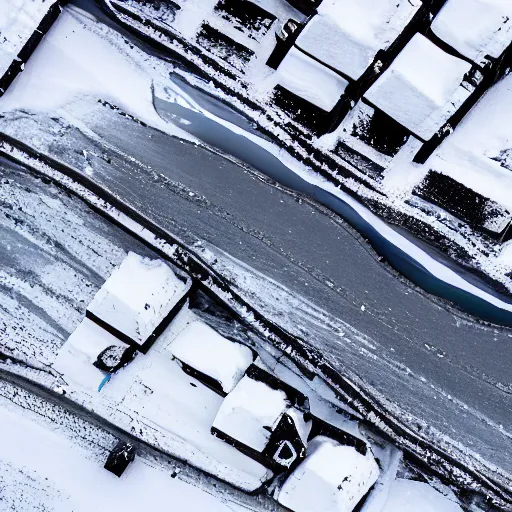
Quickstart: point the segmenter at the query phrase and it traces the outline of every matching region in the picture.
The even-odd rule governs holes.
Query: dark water
[[[155,98],[155,106],[162,117],[172,122],[178,122],[181,118],[191,124],[178,124],[181,128],[208,144],[245,162],[286,187],[308,195],[340,215],[364,237],[368,240],[376,252],[386,260],[396,270],[413,283],[429,293],[449,301],[471,315],[497,324],[512,327],[512,313],[503,310],[471,294],[444,282],[433,275],[401,249],[388,241],[350,206],[339,198],[315,185],[308,183],[262,147],[199,113],[177,104],[168,102]],[[206,110],[252,133],[257,133],[256,129],[247,119],[224,104],[193,89],[176,78],[181,88]],[[510,304],[512,300],[508,297],[501,295],[477,276],[469,273],[447,258],[432,251],[431,255],[456,272],[467,281],[484,291]]]

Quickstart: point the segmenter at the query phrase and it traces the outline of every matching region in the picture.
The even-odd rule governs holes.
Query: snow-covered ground
[[[121,399],[121,408],[112,414],[117,414],[121,411],[120,417],[124,415],[129,417],[123,420],[116,417],[116,422],[118,421],[127,428],[138,428],[145,431],[146,438],[156,439],[160,434],[159,430],[163,429],[165,435],[174,428],[185,428],[181,426],[176,427],[173,423],[176,409],[173,409],[174,405],[172,401],[175,397],[169,397],[167,390],[161,389],[161,382],[165,382],[169,375],[175,373],[175,377],[179,374],[177,365],[171,369],[169,365],[160,361],[155,360],[148,366],[137,366],[138,361],[142,361],[144,365],[152,360],[142,356],[133,363],[135,366],[131,365],[126,371],[115,377],[111,383],[107,385],[101,395],[102,399],[109,396],[112,391],[113,401]],[[115,87],[111,88],[111,83],[114,78],[110,79],[105,78],[108,72],[106,65],[102,71],[106,74],[99,78],[92,88],[91,98],[95,98],[95,95],[100,95],[102,99],[106,97],[117,104],[124,101],[127,108],[135,117],[139,117],[138,114],[145,115],[145,121],[154,126],[162,129],[165,123],[155,117],[150,105],[146,102],[142,109],[138,103],[133,110],[131,106],[132,100],[135,105],[135,100],[123,96],[124,90],[119,84]],[[44,101],[38,101],[30,91],[30,86],[25,89],[25,96],[23,102],[31,95],[33,99],[32,108],[49,112],[55,107],[59,107],[90,90],[86,88],[80,89],[81,85],[79,78],[70,87],[71,95],[68,90],[60,99],[55,93],[52,101],[56,102],[51,108],[46,105],[41,106]],[[131,371],[131,367],[140,369],[140,376],[138,373],[134,380],[135,384],[130,389],[127,395],[117,395],[118,385],[123,385],[123,376]],[[215,461],[209,460],[206,456],[201,462],[201,458],[204,454],[196,452],[187,454],[193,463],[203,467],[210,471],[212,464],[215,464]],[[245,480],[244,484],[247,488],[258,483],[263,477],[259,467],[254,466],[254,472],[248,476],[244,475]],[[59,77],[60,80],[67,81],[71,77],[65,73],[65,67],[62,62],[58,65],[63,67],[53,68],[47,76],[54,72],[54,78]],[[91,390],[84,392],[84,396],[80,395],[81,391],[77,392],[78,399],[84,401],[84,403],[94,403],[96,395],[92,398],[85,396],[93,391]],[[20,98],[14,95],[14,101],[11,96],[11,103],[9,108],[14,108],[13,105],[20,107],[24,106],[24,102],[16,103]],[[169,452],[174,453],[168,446],[173,444],[167,439],[162,440],[158,440]],[[152,61],[145,61],[150,63],[148,68],[144,68],[145,72],[149,68],[153,73],[158,66]],[[40,79],[44,69],[43,65],[38,71],[38,75],[34,74],[31,80]],[[183,132],[177,132],[174,127],[168,128],[164,128],[168,133],[179,134],[185,136]],[[154,401],[147,400],[146,396],[147,392],[146,386],[152,391],[151,396],[155,395]],[[191,390],[188,388],[194,388],[186,378],[182,383],[184,389]],[[184,392],[183,397],[191,403],[193,398],[188,394]],[[149,80],[144,83],[144,88],[149,87],[150,91],[153,85]],[[92,47],[102,50],[110,46],[107,43],[104,48],[100,45]],[[72,50],[77,51],[80,45],[75,43]],[[138,418],[134,421],[132,417],[129,416],[135,412]],[[73,30],[67,31],[67,36],[72,37]],[[141,418],[139,409],[139,406],[141,410],[146,407]],[[108,407],[101,403],[98,407],[101,409]],[[214,402],[213,398],[209,397],[208,402],[209,404]],[[76,29],[82,23],[76,23],[73,27]],[[222,472],[225,468],[220,467],[215,470]],[[233,478],[240,478],[239,474],[235,474]],[[183,404],[180,404],[179,411],[182,411]],[[82,22],[85,21],[78,15],[78,19]],[[246,472],[245,461],[242,469]],[[145,92],[145,98],[151,97]],[[51,89],[46,83],[47,91]],[[193,440],[199,443],[203,442],[201,438],[201,441]],[[132,404],[139,402],[136,407]],[[92,67],[86,68],[89,72]],[[129,72],[126,77],[131,77]],[[168,427],[167,421],[172,426]],[[178,448],[174,448],[176,451],[178,454]],[[237,486],[240,480],[236,480]],[[186,442],[191,442],[188,438]],[[233,456],[235,460],[238,456]],[[77,16],[76,11],[73,15]],[[180,450],[184,447],[179,446]],[[162,404],[165,404],[162,410]],[[193,414],[194,410],[189,413]],[[160,422],[164,423],[163,427]],[[124,55],[126,61],[127,56]],[[134,97],[138,97],[137,93]],[[132,373],[132,377],[136,374]],[[200,460],[199,464],[196,460]],[[131,58],[128,55],[128,60]],[[67,60],[63,59],[64,63]],[[161,69],[156,70],[161,72]],[[110,74],[115,76],[115,73]],[[70,28],[71,24],[67,27]],[[56,42],[53,43],[57,46]],[[207,413],[210,414],[211,410]],[[147,383],[150,383],[149,387]]]
[[[215,494],[213,487],[205,481],[198,480],[195,484],[182,480],[165,464],[148,456],[138,455],[120,479],[102,468],[110,450],[116,444],[113,436],[71,416],[54,416],[58,408],[51,409],[48,416],[30,409],[35,403],[23,402],[23,398],[31,399],[29,395],[2,382],[0,386],[0,511],[30,512],[37,511],[60,512],[79,511],[88,512],[102,509],[131,512],[143,510],[166,511],[171,507],[176,511],[205,510],[216,512],[228,512],[248,509]],[[77,426],[88,429],[89,436],[80,437],[75,430]],[[18,394],[17,404],[6,398],[10,391]]]
[[[53,112],[69,119],[69,114],[63,108],[79,98],[90,97],[95,100],[99,97],[110,101],[135,117],[169,134],[191,140],[197,140],[182,128],[166,122],[155,111],[152,99],[153,90],[169,101],[173,101],[200,112],[259,145],[278,158],[294,172],[306,181],[320,187],[340,198],[353,208],[389,241],[411,256],[436,277],[508,311],[512,310],[512,306],[485,292],[468,282],[393,229],[350,196],[272,143],[223,120],[202,107],[168,80],[169,66],[135,48],[130,50],[117,33],[103,25],[97,23],[82,11],[73,8],[65,10],[36,52],[25,71],[0,101],[0,111],[9,112],[23,109],[35,112]],[[507,284],[512,281],[509,275],[512,264],[484,242],[474,239],[467,245],[459,233],[455,237],[475,256],[481,269],[488,272],[492,277]],[[402,187],[407,186],[410,195],[412,178],[420,182],[428,167],[424,166],[420,172],[410,172],[408,178],[394,194],[402,200],[408,197]],[[2,129],[8,133],[21,136],[11,131],[16,125],[4,122]],[[417,213],[421,220],[428,223],[432,221],[426,213]],[[443,230],[450,236],[454,234],[446,225]],[[45,142],[39,139],[31,142],[37,145]],[[403,203],[404,208],[411,214],[411,209]],[[130,83],[130,88],[123,87],[125,83]],[[80,68],[75,64],[80,60]],[[86,133],[90,132],[81,126]]]

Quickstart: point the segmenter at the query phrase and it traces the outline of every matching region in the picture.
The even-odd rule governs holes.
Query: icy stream
[[[364,237],[368,240],[376,252],[382,257],[397,271],[419,287],[429,293],[452,302],[464,311],[478,318],[501,325],[512,326],[512,300],[498,293],[477,276],[469,273],[441,255],[432,250],[429,254],[423,253],[426,258],[434,260],[438,271],[436,275],[423,265],[423,261],[414,257],[398,244],[391,241],[349,204],[336,195],[304,179],[264,147],[269,144],[242,115],[235,112],[221,102],[203,94],[180,80],[176,84],[193,102],[189,103],[182,97],[174,97],[170,101],[155,97],[155,106],[160,115],[168,121],[172,122],[204,142],[248,164],[286,187],[307,195],[340,215]],[[233,125],[252,137],[248,137],[232,130]],[[442,265],[446,270],[446,275],[439,275],[439,269]],[[463,285],[453,283],[453,276],[458,277]],[[255,138],[259,138],[263,144],[259,145]],[[421,253],[424,249],[414,244]],[[218,118],[228,123],[217,122]]]

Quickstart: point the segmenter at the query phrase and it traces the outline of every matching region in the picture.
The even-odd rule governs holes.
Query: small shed
[[[124,441],[119,441],[110,453],[104,466],[104,468],[118,477],[121,477],[128,466],[135,459],[135,449],[133,445]]]
[[[179,332],[168,348],[173,357],[177,359],[184,371],[223,396],[231,392],[242,378],[248,368],[256,358],[256,353],[248,347],[238,342],[227,339],[201,320],[197,319],[188,324],[184,329]]]
[[[448,0],[434,20],[431,26],[432,32],[439,38],[465,57],[482,66],[489,64],[489,59],[497,59],[512,42],[512,2],[500,0]]]
[[[389,48],[412,19],[423,3],[419,0],[323,0],[318,9],[318,14],[312,17],[297,38],[296,46],[319,61],[342,73],[353,80],[357,80],[373,62],[378,52]]]

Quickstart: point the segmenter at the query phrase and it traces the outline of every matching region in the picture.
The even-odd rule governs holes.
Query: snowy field
[[[1,270],[0,291],[5,318],[0,319],[3,355],[12,358],[16,369],[49,385],[58,383],[51,367],[65,340],[79,322],[90,299],[129,249],[147,255],[150,251],[84,209],[78,217],[64,193],[37,180],[23,189],[7,176],[0,189],[5,213],[1,226],[7,242]],[[0,103],[7,116],[1,128],[20,138],[27,126],[50,115],[60,118],[52,133],[29,131],[29,142],[47,152],[55,146],[51,138],[62,137],[71,125],[98,143],[99,138],[87,123],[88,102],[106,101],[163,133],[194,143],[198,142],[181,127],[165,122],[154,108],[155,89],[168,100],[184,103],[188,109],[203,109],[166,79],[170,67],[136,49],[127,49],[117,34],[76,9],[65,11],[22,75]],[[165,360],[170,330],[147,356],[140,356],[98,394],[95,389],[73,384],[72,374],[65,382],[73,399],[155,446],[247,491],[258,488],[268,477],[266,469],[208,435],[209,425],[220,403],[217,396],[183,374],[176,363]],[[319,339],[336,331],[341,338],[352,329],[276,283],[267,283],[261,296],[262,277],[211,244],[196,240],[203,255],[235,280],[237,286],[251,301],[269,309],[279,318],[285,304],[287,328],[302,335],[313,330]],[[12,488],[25,487],[28,509],[67,510],[56,505],[76,498],[78,490],[61,474],[62,468],[46,468],[37,457],[28,473],[10,481],[13,471],[5,471],[6,495],[12,501]],[[136,474],[142,483],[151,480],[156,497],[165,486],[164,496],[172,500],[176,493],[186,496],[188,502],[213,510],[224,510],[225,503],[210,496],[176,480],[167,488],[168,474],[139,459],[126,476]],[[6,433],[30,434],[35,440],[48,439],[40,458],[54,450],[62,458],[73,460],[81,457],[80,449],[55,437],[38,423],[5,415]],[[353,202],[354,206],[399,245],[406,247],[423,263],[449,281],[507,309],[508,305],[482,292],[443,267]],[[397,378],[395,393],[410,386],[411,378],[423,383],[443,406],[461,415],[461,426],[472,414],[478,423],[492,425],[491,421],[405,367],[406,378]],[[430,491],[416,489],[414,485],[397,481],[390,490],[389,512],[408,509],[407,500],[423,500],[425,511],[450,509],[451,505],[437,504],[438,495],[427,496]],[[397,362],[383,357],[374,341],[363,340],[364,349],[356,348],[368,366],[397,366]],[[326,387],[319,381],[308,391],[321,412],[332,418],[332,398],[325,400]],[[96,158],[109,159],[105,146],[102,154],[88,153],[89,147],[75,151],[87,176],[95,176],[96,168],[92,163]],[[84,465],[87,485],[97,486],[108,504],[112,481],[93,474],[92,466]],[[296,172],[317,183],[310,171],[261,140],[262,144],[291,164]],[[458,151],[455,137],[433,157],[446,162]],[[499,276],[510,268],[505,253],[489,258]],[[4,464],[9,468],[25,467],[26,461],[7,449]],[[450,441],[431,424],[431,434],[450,447]],[[505,445],[511,441],[505,426],[493,425],[503,437]],[[64,486],[41,485],[43,477],[52,482],[63,479]],[[474,454],[457,444],[461,457],[470,459]],[[277,365],[272,369],[296,379],[286,368]],[[406,420],[424,427],[414,416],[415,407]],[[487,149],[474,144],[475,154],[486,154]],[[81,66],[76,66],[76,52],[82,52]],[[497,467],[492,469],[506,479],[506,471]],[[127,492],[126,503],[139,503]],[[90,509],[96,502],[80,497]],[[182,28],[194,25],[183,17]],[[205,403],[198,416],[196,402]],[[469,441],[461,427],[458,437]],[[505,118],[496,130],[506,130]],[[478,440],[469,442],[479,451]],[[488,467],[491,459],[478,461]],[[21,370],[20,363],[33,368]],[[379,395],[377,382],[373,394]],[[507,459],[506,448],[500,456]],[[26,480],[38,482],[31,487]],[[330,190],[326,182],[317,182]],[[391,400],[388,408],[397,408]],[[349,197],[334,191],[348,201]],[[103,55],[103,64],[96,56]],[[14,207],[16,216],[9,213]]]

